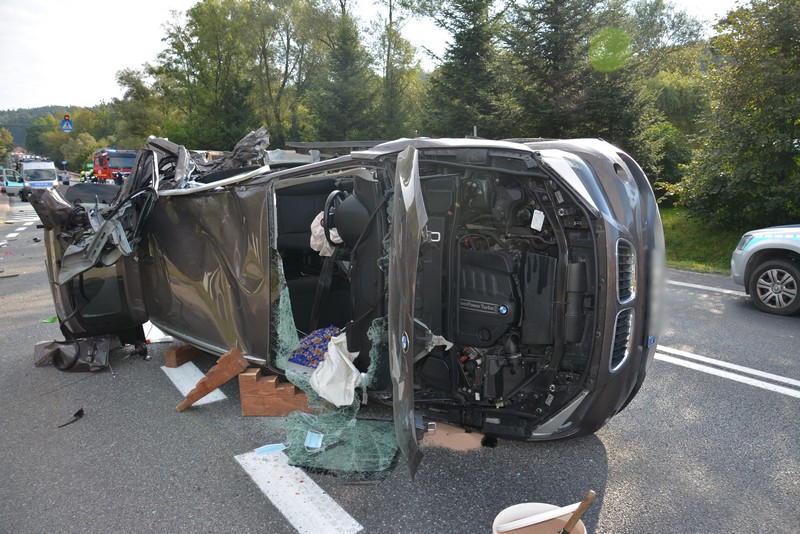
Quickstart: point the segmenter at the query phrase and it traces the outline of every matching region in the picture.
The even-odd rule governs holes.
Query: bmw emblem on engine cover
[[[409,341],[408,334],[404,331],[401,337],[401,344],[403,352],[405,353],[408,351],[409,347]]]

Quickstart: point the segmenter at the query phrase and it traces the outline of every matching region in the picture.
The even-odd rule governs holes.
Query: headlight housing
[[[750,234],[747,234],[743,235],[738,244],[735,250],[742,251],[753,238],[754,236]]]

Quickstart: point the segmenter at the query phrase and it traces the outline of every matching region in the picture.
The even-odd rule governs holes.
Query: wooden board
[[[165,350],[164,357],[164,366],[170,368],[176,368],[193,359],[202,353],[200,350],[190,345],[182,344],[184,345],[171,346]]]
[[[309,412],[306,395],[293,384],[280,381],[278,377],[273,375],[262,376],[262,368],[251,368],[239,375],[240,396],[243,416],[285,416],[294,411]]]
[[[182,411],[198,400],[243,372],[248,367],[248,363],[238,348],[233,348],[219,359],[216,365],[209,370],[205,377],[200,380],[195,387],[176,408],[177,411]]]

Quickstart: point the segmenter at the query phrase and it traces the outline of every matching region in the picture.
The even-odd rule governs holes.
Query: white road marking
[[[254,452],[234,456],[237,461],[261,490],[299,533],[320,534],[344,534],[360,532],[364,528],[343,509],[302,470],[289,465],[287,456],[282,452],[263,455],[259,455]]]
[[[161,368],[184,397],[188,394],[205,375],[199,370],[193,362],[188,362],[176,368],[170,368],[163,366]],[[216,389],[197,401],[193,405],[200,405],[227,399],[226,395],[218,389]]]
[[[747,297],[746,293],[742,291],[731,290],[702,285],[688,283],[669,280],[667,284],[696,289],[715,292],[725,294],[735,295],[736,296]]]
[[[696,360],[716,366],[734,370],[744,373],[782,383],[800,388],[800,380],[796,380],[746,367],[703,356],[697,355],[689,352],[658,345],[656,350],[674,355]]]
[[[23,231],[27,229],[25,226],[23,226],[18,228],[17,228],[13,231],[19,232]]]
[[[6,238],[13,238],[18,236],[19,234],[18,232],[14,232],[6,235]]]
[[[24,223],[24,227],[25,225],[26,227],[31,225],[34,224],[35,221],[32,221]]]
[[[670,356],[664,354],[656,353],[655,358],[656,359],[681,366],[698,371],[714,375],[782,394],[800,399],[800,391],[770,383],[716,368]]]

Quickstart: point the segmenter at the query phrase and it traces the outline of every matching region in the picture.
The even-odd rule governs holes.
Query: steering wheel
[[[334,190],[327,196],[324,206],[322,224],[324,230],[324,234],[327,241],[331,246],[336,247],[340,244],[333,241],[330,234],[330,229],[335,227],[335,215],[337,207],[349,196],[347,192],[339,190]]]

